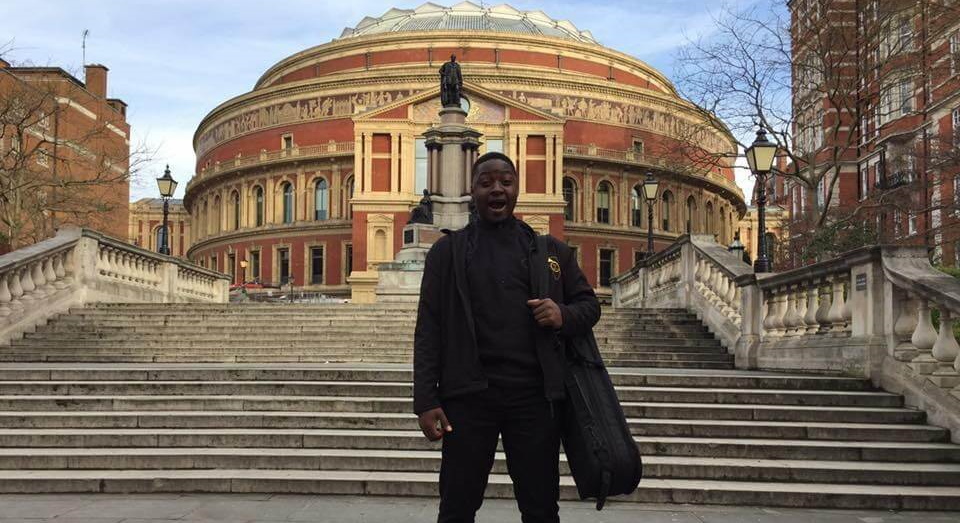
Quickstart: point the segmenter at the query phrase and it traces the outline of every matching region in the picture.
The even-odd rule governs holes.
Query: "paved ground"
[[[351,523],[420,523],[436,521],[436,499],[277,495],[161,495],[63,495],[52,495],[0,495],[0,523],[162,523],[176,521],[192,523],[212,522],[247,523],[312,522]],[[957,523],[960,519],[960,512],[953,513],[816,510],[676,505],[610,505],[598,514],[589,503],[562,503],[561,517],[565,523],[837,523],[886,523],[890,522]],[[519,522],[519,515],[513,501],[492,500],[485,503],[478,516],[478,523]]]

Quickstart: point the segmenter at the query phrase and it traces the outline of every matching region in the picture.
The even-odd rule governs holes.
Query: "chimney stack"
[[[108,68],[99,64],[90,64],[85,66],[85,86],[88,91],[99,98],[106,98],[107,90],[107,76]]]

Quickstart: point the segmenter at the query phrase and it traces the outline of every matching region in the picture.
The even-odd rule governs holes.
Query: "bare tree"
[[[50,237],[61,224],[70,223],[99,229],[118,228],[118,224],[110,222],[110,212],[118,206],[127,206],[125,187],[149,158],[151,152],[142,144],[132,148],[107,117],[77,119],[69,117],[70,105],[89,96],[72,76],[56,68],[36,68],[27,80],[0,67],[0,209],[1,243],[12,249]]]
[[[928,28],[931,19],[957,20],[960,15],[960,5],[946,0],[881,0],[856,4],[847,0],[797,0],[788,8],[785,2],[742,10],[724,6],[715,17],[716,31],[708,36],[692,39],[680,50],[678,82],[681,92],[715,120],[704,120],[726,126],[737,139],[741,150],[749,146],[759,125],[778,146],[781,159],[774,174],[801,188],[810,202],[807,215],[793,218],[793,237],[804,237],[799,243],[828,245],[830,236],[848,230],[861,241],[882,239],[884,226],[874,227],[876,234],[862,234],[864,216],[892,212],[924,212],[940,203],[899,190],[899,177],[924,172],[924,194],[941,179],[928,179],[926,166],[949,161],[941,155],[952,148],[941,149],[938,155],[912,142],[898,150],[894,139],[883,143],[892,161],[875,197],[841,201],[838,194],[842,178],[857,180],[859,152],[879,127],[914,109],[912,88],[903,98],[898,90],[921,84],[926,64],[904,64],[904,57],[920,48],[916,42],[931,35],[913,33],[918,19]],[[708,154],[698,149],[696,139],[687,145],[698,163]]]

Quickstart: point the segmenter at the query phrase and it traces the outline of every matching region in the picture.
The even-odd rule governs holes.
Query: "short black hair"
[[[508,164],[513,174],[516,175],[517,171],[515,164],[508,156],[500,152],[494,152],[488,152],[479,157],[474,163],[471,170],[471,180],[475,180],[478,173],[478,169],[480,165],[488,161],[495,160],[501,160]]]

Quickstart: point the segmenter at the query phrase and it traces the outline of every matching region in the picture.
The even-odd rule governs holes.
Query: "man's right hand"
[[[429,441],[436,441],[441,439],[445,433],[453,431],[452,427],[446,417],[444,412],[441,407],[438,407],[424,412],[420,414],[418,419],[420,428]]]

